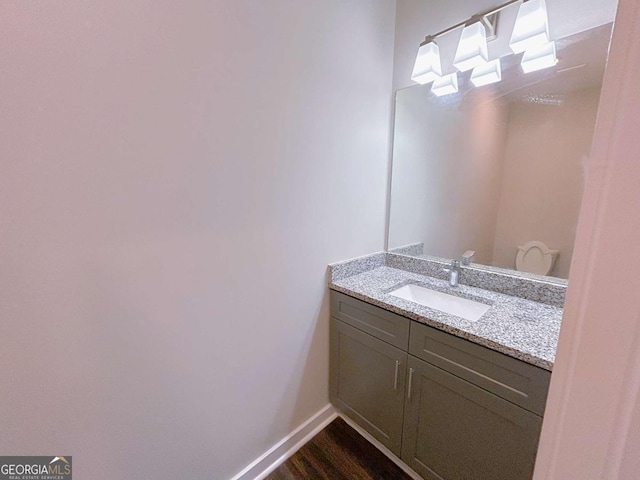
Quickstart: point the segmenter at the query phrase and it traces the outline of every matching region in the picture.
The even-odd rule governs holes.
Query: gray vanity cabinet
[[[332,360],[330,397],[334,404],[395,454],[400,457],[406,376],[407,353],[402,350],[333,318],[331,332],[331,352]]]
[[[458,337],[409,319],[340,293],[331,291],[331,347],[330,398],[336,407],[355,421],[427,480],[521,480],[531,479],[550,377],[550,372]]]
[[[427,480],[445,480],[470,479],[477,480],[529,480],[532,475],[542,418],[425,361],[410,356],[408,362],[410,379],[404,417],[404,433],[401,459]]]
[[[330,398],[331,402],[396,455],[401,455],[402,432],[410,324],[410,320],[343,294],[331,291],[331,339]]]

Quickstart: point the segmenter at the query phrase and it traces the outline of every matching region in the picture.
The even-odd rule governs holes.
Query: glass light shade
[[[501,64],[499,58],[475,67],[472,72],[470,80],[477,87],[483,86],[497,82],[501,80]]]
[[[453,73],[448,75],[443,76],[434,80],[431,90],[436,96],[441,96],[458,92],[458,80],[457,73]]]
[[[528,0],[520,5],[513,32],[509,43],[511,50],[515,53],[520,53],[527,50],[532,47],[549,43],[550,39],[549,37],[548,18],[545,0]]]
[[[438,78],[442,75],[442,71],[438,44],[431,42],[425,45],[421,45],[418,52],[411,77],[412,80],[420,84],[426,84]]]
[[[488,52],[485,27],[480,21],[467,26],[463,29],[459,43],[455,55],[453,64],[458,70],[462,72],[470,70],[475,67],[488,61]]]
[[[544,45],[530,48],[524,53],[521,64],[522,69],[524,73],[527,73],[551,67],[556,65],[558,61],[556,55],[555,42],[550,42]]]

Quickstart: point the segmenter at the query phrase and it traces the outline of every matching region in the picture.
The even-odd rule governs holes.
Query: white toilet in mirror
[[[549,249],[546,244],[540,241],[530,241],[518,247],[516,259],[516,268],[518,271],[543,275],[549,275],[554,265],[559,252],[558,250]]]

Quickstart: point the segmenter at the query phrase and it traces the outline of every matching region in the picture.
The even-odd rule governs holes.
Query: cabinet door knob
[[[394,387],[394,390],[397,390],[398,384],[398,375],[400,362],[397,359],[395,362]]]
[[[412,378],[414,369],[412,368],[409,369],[408,390],[407,397],[409,399],[411,398],[412,382]]]

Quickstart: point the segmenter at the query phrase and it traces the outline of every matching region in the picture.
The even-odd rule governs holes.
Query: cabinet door
[[[542,418],[441,369],[409,355],[408,365],[407,398],[405,410],[402,459],[427,480],[531,480]]]
[[[403,351],[333,318],[331,318],[331,349],[330,394],[332,403],[388,448],[396,455],[400,456],[403,421],[407,353]]]

